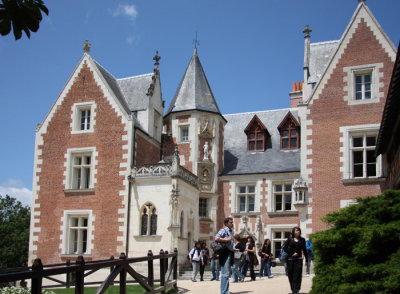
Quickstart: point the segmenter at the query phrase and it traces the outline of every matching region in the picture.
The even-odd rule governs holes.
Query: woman
[[[189,259],[192,266],[192,282],[197,282],[196,277],[197,274],[199,270],[200,264],[204,264],[203,257],[201,253],[201,249],[200,242],[195,242],[195,246],[189,253]]]
[[[306,266],[307,264],[308,256],[306,248],[306,244],[305,240],[301,235],[301,229],[298,227],[294,227],[290,238],[288,238],[285,244],[285,250],[288,254],[287,265],[289,282],[291,287],[292,293],[295,294],[299,293],[301,286],[302,275],[303,259],[303,253],[306,260]]]
[[[268,276],[268,278],[272,278],[273,276],[271,273],[271,267],[272,257],[273,257],[271,253],[271,241],[268,239],[266,239],[259,253],[261,258],[261,264],[259,274],[260,279],[263,276]]]
[[[245,258],[244,263],[242,269],[242,273],[244,277],[246,276],[248,267],[250,270],[250,276],[252,281],[255,281],[254,265],[254,261],[256,249],[255,245],[251,236],[247,237],[248,242],[246,243],[245,252]]]
[[[244,281],[244,276],[240,271],[239,269],[243,259],[242,256],[240,258],[236,257],[234,259],[234,263],[232,267],[232,275],[233,283],[235,283],[239,281],[242,282]],[[243,256],[245,248],[244,246],[240,241],[240,235],[236,234],[234,236],[234,252],[241,252]]]

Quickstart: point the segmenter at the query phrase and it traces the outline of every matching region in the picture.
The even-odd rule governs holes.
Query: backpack
[[[221,242],[213,241],[211,245],[213,250],[216,254],[219,254],[227,248],[227,242]]]
[[[288,257],[288,255],[286,251],[285,252],[286,248],[286,241],[281,248],[280,251],[280,255],[279,260],[283,262],[286,262]]]

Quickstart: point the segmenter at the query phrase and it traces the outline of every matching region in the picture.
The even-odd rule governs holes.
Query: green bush
[[[330,229],[312,234],[312,240],[316,258],[315,263],[315,276],[310,294],[322,294],[339,293],[348,294],[355,293],[359,294],[378,293],[400,293],[400,190],[383,192],[381,196],[356,199],[359,203],[324,216],[323,221],[331,225]]]
[[[31,290],[26,288],[18,287],[6,287],[4,288],[0,288],[0,294],[30,294],[31,292]],[[42,294],[55,294],[53,291],[45,290],[43,290]]]

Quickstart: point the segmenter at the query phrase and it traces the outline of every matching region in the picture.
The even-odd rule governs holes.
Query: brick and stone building
[[[244,238],[251,235],[259,245],[266,238],[272,239],[272,247],[277,257],[281,245],[294,225],[300,225],[304,236],[325,229],[326,225],[319,219],[328,213],[352,203],[354,198],[377,195],[385,188],[386,165],[381,156],[375,156],[377,138],[397,50],[364,2],[360,1],[345,31],[338,41],[311,43],[311,29],[307,26],[305,30],[303,81],[294,83],[289,108],[222,115],[195,48],[194,52],[170,105],[165,109],[161,94],[159,57],[156,53],[154,72],[117,80],[90,56],[88,43],[84,45],[85,53],[52,107],[36,132],[29,262],[38,256],[46,263],[56,263],[82,255],[87,259],[102,259],[125,252],[130,256],[146,255],[149,249],[154,251],[179,249],[179,264],[186,262],[185,255],[196,239],[209,243],[228,215],[233,217],[236,231]]]

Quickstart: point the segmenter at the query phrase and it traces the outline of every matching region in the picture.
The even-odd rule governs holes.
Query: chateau
[[[85,260],[105,259],[127,251],[129,257],[146,255],[149,249],[153,251],[178,249],[180,265],[186,262],[186,255],[196,239],[209,244],[227,216],[233,217],[235,232],[243,237],[252,236],[258,245],[266,238],[271,239],[275,256],[279,256],[279,249],[293,226],[300,225],[304,236],[327,228],[320,218],[328,213],[353,203],[355,198],[380,194],[386,184],[386,165],[384,156],[375,157],[375,148],[397,50],[363,0],[358,5],[340,40],[311,43],[311,29],[307,26],[304,31],[304,69],[290,94],[290,108],[225,115],[221,113],[195,48],[171,104],[165,107],[161,90],[158,52],[154,58],[155,64],[153,73],[117,79],[91,57],[88,42],[84,46],[84,54],[41,124],[36,129],[32,212],[29,253],[29,263],[39,256],[44,264],[64,262],[83,254]]]

